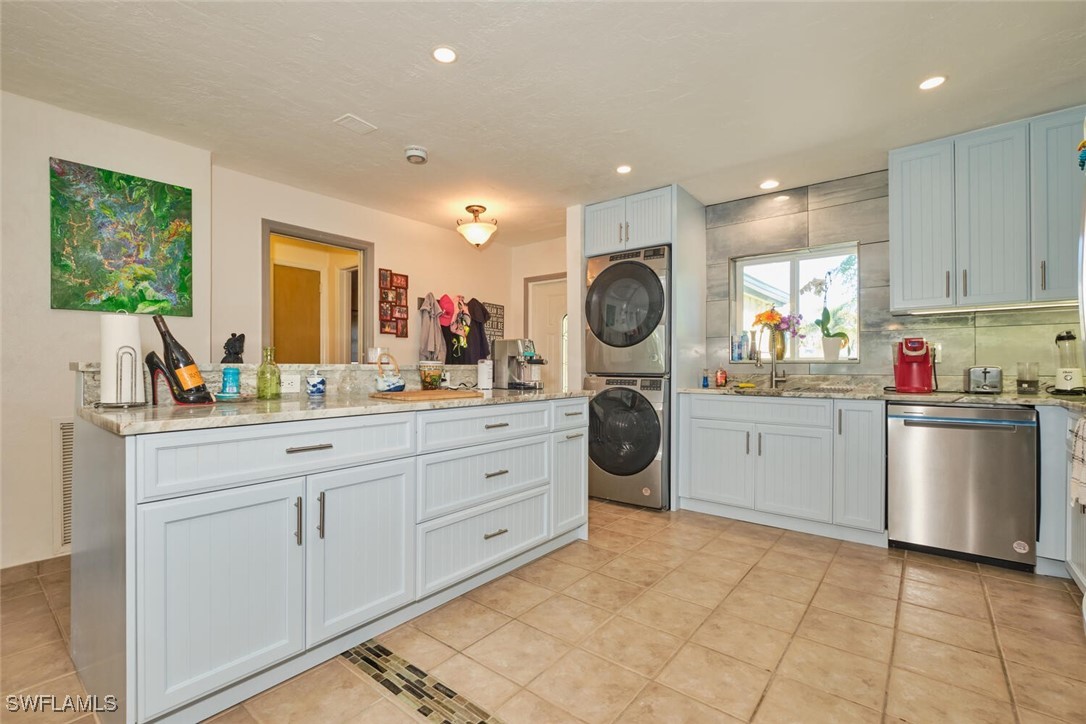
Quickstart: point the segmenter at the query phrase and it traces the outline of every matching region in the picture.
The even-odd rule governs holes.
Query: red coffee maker
[[[922,338],[907,338],[895,345],[894,366],[895,386],[897,393],[931,393],[937,386],[935,371],[935,349]]]

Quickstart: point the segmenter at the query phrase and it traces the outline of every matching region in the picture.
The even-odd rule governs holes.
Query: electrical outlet
[[[285,394],[290,393],[300,393],[300,375],[294,374],[281,374],[281,393]]]

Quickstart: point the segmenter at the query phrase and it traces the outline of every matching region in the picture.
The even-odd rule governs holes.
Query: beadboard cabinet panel
[[[757,443],[755,505],[756,510],[827,522],[832,519],[832,434],[830,430],[772,425],[759,425],[757,429]]]
[[[415,535],[414,487],[415,465],[412,459],[364,466],[310,476],[306,480],[307,517],[307,584],[306,629],[308,646],[349,630],[414,600]]]
[[[664,187],[626,197],[626,221],[628,228],[626,243],[627,250],[671,243],[674,220],[672,187]]]
[[[140,665],[138,709],[144,721],[305,649],[304,613],[305,572],[302,520],[305,480],[298,478],[142,505],[137,513],[137,566],[140,585],[137,598],[138,658]]]
[[[573,398],[568,400],[554,402],[554,431],[583,427],[588,424],[588,398]]]
[[[526,402],[513,404],[470,408],[460,408],[420,413],[418,420],[418,449],[420,453],[433,452],[482,443],[511,439],[551,431],[553,404],[546,402],[533,403]]]
[[[686,487],[685,496],[747,508],[754,508],[755,486],[755,452],[752,445],[755,440],[755,426],[748,423],[701,419],[690,419],[681,444],[686,448],[685,457],[689,462],[688,471],[679,484]]]
[[[565,430],[553,434],[551,446],[553,457],[551,484],[551,503],[552,537],[587,523],[588,484],[588,442],[587,427],[577,429]]]
[[[624,197],[610,201],[587,205],[584,214],[585,223],[584,238],[585,256],[596,256],[625,250],[626,201]]]
[[[691,395],[689,403],[691,417],[704,419],[739,420],[754,423],[808,425],[827,428],[831,425],[832,411],[832,401],[823,399],[772,399],[753,397],[746,398],[733,396]]]
[[[837,418],[833,448],[833,497],[834,503],[833,520],[835,524],[875,531],[885,530],[885,405],[880,401],[836,400],[834,404]]]

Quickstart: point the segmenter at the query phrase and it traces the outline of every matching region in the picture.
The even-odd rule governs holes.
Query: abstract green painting
[[[51,308],[111,312],[122,310],[132,313],[192,316],[192,189],[50,157],[51,225]]]

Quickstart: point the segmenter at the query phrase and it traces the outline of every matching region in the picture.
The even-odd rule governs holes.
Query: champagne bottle
[[[152,386],[156,393],[153,398],[157,404],[157,374],[166,376],[172,395],[177,402],[185,404],[203,404],[215,401],[207,387],[192,356],[173,336],[161,315],[154,315],[153,320],[162,338],[164,346],[163,358],[152,352],[147,357],[147,362],[152,374]]]
[[[280,370],[274,359],[275,347],[264,347],[263,352],[263,358],[257,372],[257,399],[276,399],[280,398],[281,382]]]

